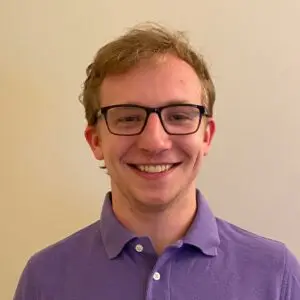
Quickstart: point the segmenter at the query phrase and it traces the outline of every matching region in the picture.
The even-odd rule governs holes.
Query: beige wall
[[[300,81],[299,77],[300,63],[300,4],[299,0],[205,1],[192,0],[188,1],[87,0],[83,1],[54,0],[50,1],[26,0],[2,0],[0,4],[0,57],[1,143],[0,234],[1,238],[0,257],[0,299],[11,299],[17,281],[26,261],[31,254],[65,236],[98,218],[103,196],[108,188],[108,179],[98,168],[83,138],[84,121],[82,108],[77,99],[84,76],[84,69],[100,45],[121,33],[127,27],[146,20],[160,21],[167,25],[188,31],[193,43],[201,49],[209,62],[217,87],[216,117],[218,130],[213,150],[209,156],[199,179],[199,186],[207,196],[218,215],[248,229],[284,241],[300,258],[300,241],[299,237],[300,215],[299,187],[300,183],[300,118]]]

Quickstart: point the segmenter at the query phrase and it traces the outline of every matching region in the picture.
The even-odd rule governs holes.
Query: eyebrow
[[[170,100],[169,100],[162,105],[164,106],[180,104],[194,104],[194,103],[187,100],[181,99],[176,99],[178,100],[172,99]],[[144,106],[145,105],[137,101],[130,101],[122,104],[138,105],[140,105]]]

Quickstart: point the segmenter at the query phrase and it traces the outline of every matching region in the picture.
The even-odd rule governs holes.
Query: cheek
[[[194,134],[196,135],[188,136],[187,136],[181,140],[180,144],[181,146],[181,148],[189,157],[194,159],[195,160],[196,160],[203,156],[205,151],[204,146],[203,139],[202,135],[198,134]]]
[[[130,138],[129,137],[115,136],[109,136],[108,138],[103,140],[102,148],[103,150],[104,161],[105,161],[107,165],[114,165],[119,163],[130,150],[132,146],[132,142]]]

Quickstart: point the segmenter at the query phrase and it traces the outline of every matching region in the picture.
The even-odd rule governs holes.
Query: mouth
[[[141,172],[150,173],[161,173],[166,172],[180,165],[182,163],[166,163],[164,164],[128,164],[130,167]]]
[[[155,174],[160,173],[164,173],[169,171],[180,165],[182,163],[173,163],[171,164],[128,164],[128,166],[136,170],[144,173]]]

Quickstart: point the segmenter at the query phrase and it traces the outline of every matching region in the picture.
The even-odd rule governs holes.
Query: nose
[[[154,113],[152,113],[149,117],[146,125],[142,133],[140,134],[137,142],[140,149],[150,152],[158,153],[162,152],[171,148],[172,144],[169,134],[165,131],[162,125],[158,115]]]

